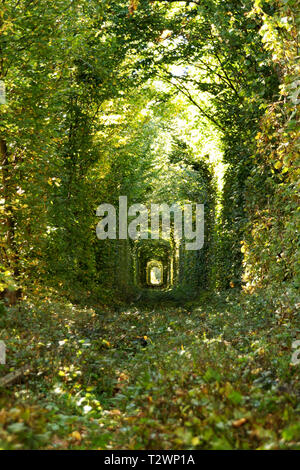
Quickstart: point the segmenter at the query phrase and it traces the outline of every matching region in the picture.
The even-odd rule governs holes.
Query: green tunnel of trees
[[[121,295],[128,298],[144,297],[171,298],[187,298],[195,296],[208,287],[210,282],[211,271],[208,267],[212,251],[214,222],[215,207],[213,194],[214,190],[207,165],[195,168],[188,168],[182,163],[180,174],[180,186],[176,188],[173,177],[167,181],[163,181],[159,189],[159,194],[155,195],[155,189],[151,195],[151,200],[158,203],[162,201],[171,210],[172,204],[176,203],[181,212],[180,217],[183,237],[176,238],[174,231],[174,213],[170,210],[170,231],[164,238],[161,232],[161,225],[156,239],[152,239],[152,232],[151,217],[149,219],[147,239],[129,240],[113,240],[115,245],[115,254],[107,260],[109,265],[115,257],[116,265],[111,265],[115,285]],[[185,213],[179,206],[184,202],[190,204],[194,203],[203,204],[204,216],[205,243],[201,249],[187,251],[185,245],[187,241],[184,236],[184,230],[183,225]],[[161,273],[161,281],[156,284],[150,282],[152,267],[156,267]],[[101,269],[102,256],[99,256],[99,269]],[[171,161],[169,162],[167,171],[170,172]],[[178,172],[178,166],[176,166],[173,173]],[[106,245],[110,244],[112,240],[107,240]]]
[[[179,449],[192,457],[194,450],[291,450],[300,448],[299,398],[300,345],[299,300],[300,275],[299,266],[299,134],[300,75],[299,60],[299,0],[0,0],[0,449],[96,450],[105,464],[139,465],[132,452],[145,449],[152,465],[177,455]],[[194,228],[197,221],[196,205],[204,209],[204,243],[197,249],[187,249],[192,229],[179,238],[176,214],[170,213],[170,235],[152,228],[152,205],[178,206]],[[127,228],[137,221],[131,209],[139,204],[149,212],[140,224],[141,237],[124,236],[124,220],[120,218],[121,197],[127,197]],[[105,220],[113,220],[105,235],[100,230]],[[117,461],[120,449],[126,449],[124,461]]]
[[[298,174],[296,170],[299,151],[297,121],[299,84],[298,71],[297,1],[287,1],[158,1],[135,0],[127,1],[35,2],[10,0],[1,3],[0,30],[0,80],[6,91],[6,99],[2,91],[0,132],[1,178],[1,289],[16,289],[41,283],[80,299],[84,296],[107,299],[116,293],[131,300],[140,295],[192,296],[204,290],[218,290],[242,286],[250,291],[256,288],[287,285],[292,289],[299,287],[297,206]],[[173,241],[98,240],[95,233],[97,206],[105,202],[117,206],[119,195],[127,195],[129,203],[200,203],[205,205],[205,237],[203,249],[190,253]],[[150,282],[152,266],[161,271],[161,279],[156,285]]]

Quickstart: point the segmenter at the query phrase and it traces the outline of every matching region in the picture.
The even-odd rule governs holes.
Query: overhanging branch
[[[192,104],[197,107],[201,114],[209,120],[214,124],[221,130],[224,132],[225,130],[213,116],[203,109],[191,94],[189,90],[181,84],[181,86],[180,86],[172,81],[172,79],[168,78],[165,76],[161,76],[162,80],[166,81],[167,82],[173,86],[180,92],[187,97]],[[172,76],[171,78],[177,78]]]

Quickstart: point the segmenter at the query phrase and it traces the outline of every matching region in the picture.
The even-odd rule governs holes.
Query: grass
[[[52,295],[28,300],[2,313],[0,338],[7,344],[7,365],[0,365],[0,377],[24,364],[31,364],[34,370],[20,382],[0,391],[0,448],[5,449],[300,449],[300,399],[299,379],[300,365],[291,364],[292,344],[299,337],[300,327],[298,318],[291,306],[280,310],[262,295],[235,294],[210,295],[181,306],[170,303],[158,305],[136,305],[115,310],[108,306],[82,307]]]

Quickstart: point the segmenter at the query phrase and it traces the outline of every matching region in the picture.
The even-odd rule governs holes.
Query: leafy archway
[[[157,260],[152,260],[147,263],[146,270],[146,275],[147,285],[153,287],[162,287],[164,284],[164,271],[162,262]]]

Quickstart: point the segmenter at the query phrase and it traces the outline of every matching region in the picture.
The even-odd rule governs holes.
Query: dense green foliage
[[[265,46],[272,54],[272,59],[277,65],[277,72],[280,78],[280,91],[275,100],[268,104],[261,122],[261,129],[256,137],[258,144],[254,167],[248,182],[249,193],[247,207],[250,217],[245,244],[245,280],[252,286],[270,286],[274,291],[282,284],[289,288],[300,288],[299,256],[299,147],[300,143],[299,120],[300,67],[297,58],[299,54],[298,36],[299,20],[299,9],[296,2],[281,2],[275,16],[266,15],[263,11],[261,3],[257,1],[256,13],[263,17],[263,25],[260,32]]]
[[[6,101],[0,96],[0,299],[0,339],[7,342],[10,365],[0,366],[0,376],[30,362],[41,375],[24,377],[30,385],[17,384],[3,394],[0,415],[0,447],[7,448],[119,448],[251,448],[299,448],[299,395],[296,386],[300,366],[290,365],[292,343],[299,334],[299,168],[299,6],[297,0],[101,0],[61,0],[49,3],[44,0],[0,0],[0,85],[5,84]],[[129,203],[202,203],[205,209],[205,246],[198,252],[188,252],[174,241],[174,230],[168,242],[96,239],[96,209],[102,202],[117,205],[121,195],[127,195]],[[162,264],[162,286],[156,289],[149,285],[147,267],[154,259]],[[140,348],[143,336],[149,336],[147,348]],[[169,363],[176,363],[176,369],[168,370]],[[145,302],[134,308],[131,302]]]
[[[259,285],[291,278],[296,272],[296,221],[289,221],[296,208],[297,175],[294,170],[298,148],[297,133],[298,80],[297,57],[297,13],[293,2],[220,2],[133,2],[128,10],[128,2],[106,2],[56,3],[45,10],[43,2],[37,2],[28,9],[27,2],[4,2],[1,20],[1,77],[6,83],[7,105],[1,105],[1,152],[2,166],[4,241],[1,246],[3,270],[8,284],[21,284],[36,277],[66,288],[83,283],[93,289],[104,279],[99,270],[99,256],[105,258],[106,247],[100,254],[94,235],[95,207],[105,200],[115,201],[122,192],[132,200],[150,200],[154,185],[149,173],[154,160],[164,166],[166,143],[178,139],[189,146],[191,135],[180,133],[178,117],[190,103],[190,112],[199,118],[182,117],[193,129],[208,133],[216,133],[216,145],[208,152],[210,159],[218,146],[222,149],[225,174],[220,202],[221,212],[214,237],[219,241],[207,263],[213,273],[209,284],[224,288],[241,283],[242,267],[241,242],[244,242],[246,280]],[[204,141],[198,138],[186,164],[199,161]],[[283,242],[278,235],[284,226]],[[152,171],[153,182],[158,172]],[[202,154],[203,165],[207,156]]]

